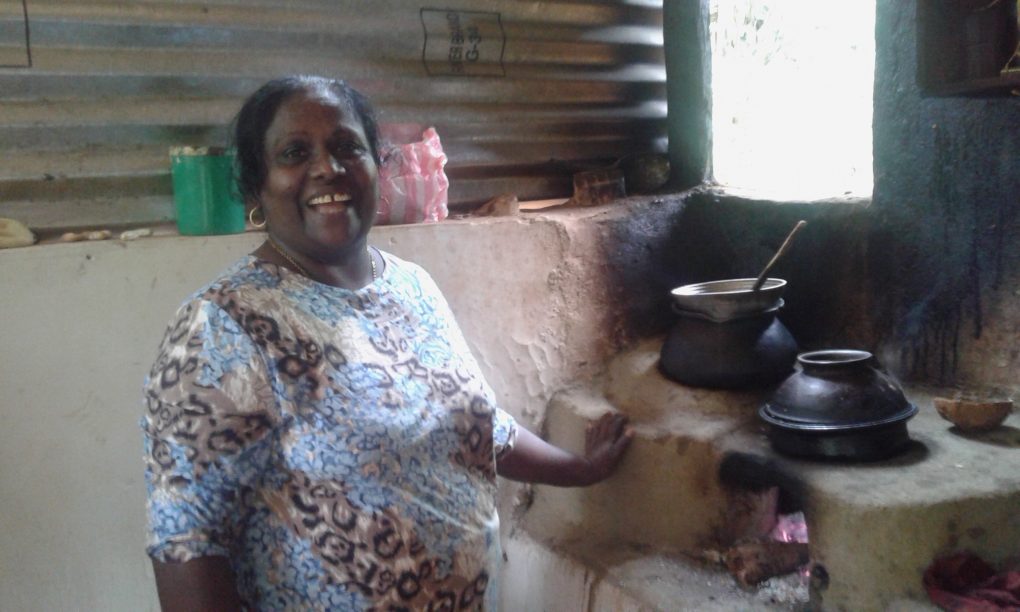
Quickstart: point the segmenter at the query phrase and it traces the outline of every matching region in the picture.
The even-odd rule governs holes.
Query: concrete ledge
[[[502,608],[508,610],[571,612],[642,612],[659,611],[682,612],[715,612],[792,610],[796,605],[788,602],[774,603],[768,591],[746,590],[736,585],[729,575],[676,555],[666,555],[636,547],[608,547],[579,544],[568,547],[552,547],[521,532],[506,541],[505,550],[509,565],[502,586]]]
[[[1020,417],[1013,414],[1002,428],[985,434],[962,434],[937,415],[930,399],[939,389],[907,389],[907,395],[921,410],[908,424],[912,445],[905,453],[885,461],[865,463],[799,460],[778,455],[771,449],[756,410],[771,390],[739,393],[688,388],[663,378],[656,367],[661,340],[651,339],[618,356],[604,378],[589,388],[568,390],[555,397],[547,411],[547,438],[574,451],[582,449],[584,424],[608,409],[630,414],[637,436],[617,475],[590,489],[536,488],[534,502],[525,518],[525,527],[542,540],[564,549],[649,550],[664,554],[680,552],[696,556],[703,547],[723,545],[755,532],[775,509],[762,492],[777,486],[786,502],[804,510],[808,522],[812,561],[826,567],[829,583],[812,603],[822,610],[924,609],[928,601],[920,580],[924,570],[936,557],[958,550],[971,550],[995,565],[1020,552],[1020,472]],[[591,566],[608,567],[597,554]]]
[[[0,433],[0,465],[12,467],[0,474],[0,498],[5,500],[0,539],[0,610],[149,610],[157,606],[151,567],[143,553],[145,492],[139,455],[140,386],[171,315],[182,300],[264,239],[260,232],[224,236],[193,237],[162,234],[139,240],[44,244],[0,250],[0,334],[5,346],[0,358],[0,386],[6,400],[0,410],[5,425]],[[443,290],[499,402],[526,426],[541,421],[553,393],[602,369],[606,358],[619,350],[616,334],[605,332],[622,328],[621,303],[607,289],[610,283],[603,253],[608,226],[630,218],[631,208],[616,205],[582,210],[377,228],[372,234],[373,244],[426,267]],[[500,510],[507,528],[513,528],[512,513],[504,503]],[[501,486],[501,501],[514,498],[514,487]]]
[[[609,367],[606,376],[591,386],[570,389],[554,396],[546,412],[545,437],[572,452],[583,453],[585,424],[614,409],[629,414],[636,435],[616,475],[605,482],[588,488],[570,489],[536,486],[533,505],[525,517],[527,529],[550,542],[565,545],[595,540],[613,546],[621,544],[653,547],[660,552],[680,552],[698,557],[704,549],[725,546],[759,531],[761,520],[774,514],[774,499],[762,492],[723,486],[717,475],[728,437],[745,427],[759,401],[755,394],[693,389],[667,381],[657,370],[659,341],[651,340],[618,357]]]
[[[907,424],[913,445],[907,452],[883,462],[848,464],[793,460],[774,455],[767,448],[759,451],[761,457],[768,457],[774,472],[799,485],[810,532],[812,560],[827,567],[831,585],[823,595],[826,609],[881,610],[898,598],[927,599],[921,581],[922,572],[936,558],[954,551],[971,550],[994,565],[1020,553],[1020,489],[1020,419],[1013,414],[1000,429],[980,435],[964,435],[938,416],[930,400],[937,389],[906,389],[908,398],[919,407],[919,414]]]

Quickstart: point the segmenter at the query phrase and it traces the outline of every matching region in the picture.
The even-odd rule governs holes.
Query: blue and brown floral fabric
[[[207,555],[228,556],[237,577],[239,592],[251,608],[263,610],[446,610],[495,608],[495,581],[500,555],[495,501],[495,457],[511,448],[517,432],[514,419],[497,407],[442,294],[423,269],[387,253],[382,277],[363,289],[352,291],[324,285],[249,255],[236,263],[223,276],[183,304],[172,321],[145,384],[144,438],[149,516],[149,555],[162,562],[181,562]]]

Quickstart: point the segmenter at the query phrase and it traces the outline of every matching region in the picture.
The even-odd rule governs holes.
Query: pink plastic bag
[[[444,169],[447,159],[436,130],[430,127],[423,132],[421,141],[395,146],[387,154],[379,170],[380,201],[376,225],[411,223],[439,222],[448,216],[448,181]]]

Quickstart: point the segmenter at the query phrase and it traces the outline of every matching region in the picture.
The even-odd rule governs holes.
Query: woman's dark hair
[[[360,120],[373,157],[377,164],[381,162],[379,143],[378,127],[373,107],[366,97],[342,80],[316,76],[299,75],[280,78],[267,82],[247,98],[233,122],[233,146],[236,151],[236,178],[239,194],[246,203],[257,198],[265,180],[267,170],[264,158],[265,140],[266,133],[282,103],[296,93],[321,91],[331,93],[346,104]]]

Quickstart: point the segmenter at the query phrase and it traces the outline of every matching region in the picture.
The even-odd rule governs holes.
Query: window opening
[[[872,133],[875,2],[841,0],[711,0],[713,175],[716,182],[739,192],[751,192],[757,197],[786,200],[810,200],[844,197],[871,197],[873,183],[872,160]]]

